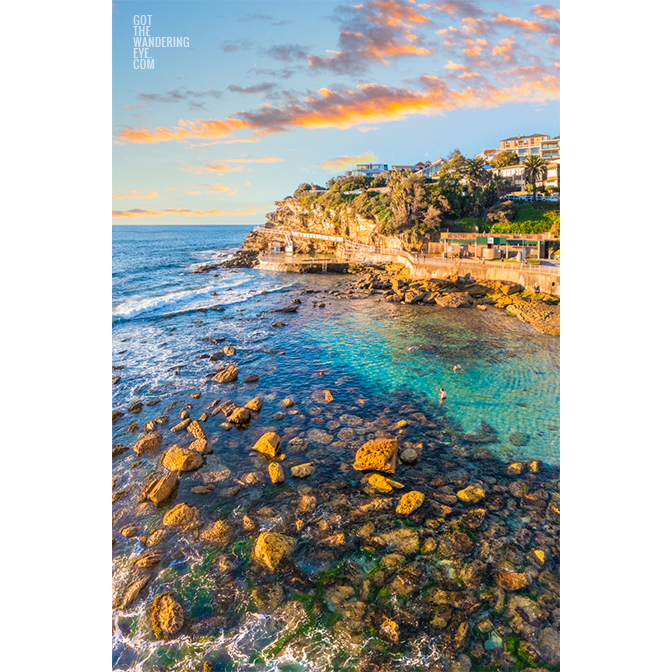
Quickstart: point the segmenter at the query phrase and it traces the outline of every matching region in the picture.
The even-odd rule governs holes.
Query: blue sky
[[[414,2],[410,0],[370,0],[350,4],[326,1],[213,2],[114,2],[113,9],[113,212],[115,223],[259,224],[275,203],[305,181],[319,184],[362,161],[408,164],[444,156],[457,147],[468,157],[487,148],[496,148],[500,139],[519,134],[542,133],[559,136],[559,11],[556,5],[512,1],[486,2]],[[151,15],[150,37],[189,37],[189,48],[148,48],[154,69],[134,69],[134,18]]]

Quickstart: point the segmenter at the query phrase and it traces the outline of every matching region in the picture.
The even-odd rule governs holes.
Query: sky
[[[305,182],[324,185],[329,178],[363,163],[412,164],[447,156],[455,148],[467,156],[498,147],[501,138],[538,133],[559,136],[559,6],[514,0],[476,1],[363,0],[355,3],[310,0],[149,2],[116,0],[113,5],[113,130],[113,224],[263,224],[275,204]],[[188,47],[142,46],[144,37],[188,38]],[[154,68],[141,68],[151,58]]]

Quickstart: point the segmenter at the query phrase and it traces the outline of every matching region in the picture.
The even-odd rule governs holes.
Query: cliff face
[[[395,236],[383,236],[378,233],[378,224],[374,217],[364,216],[351,207],[341,206],[338,211],[318,204],[303,206],[297,198],[291,197],[281,201],[276,201],[276,210],[267,214],[266,229],[273,228],[276,233],[271,236],[250,232],[244,244],[245,249],[265,250],[272,239],[284,244],[286,232],[306,232],[341,237],[360,243],[385,247],[398,247],[401,241]],[[333,252],[338,244],[330,241],[310,240],[293,237],[296,252],[311,252],[320,253]]]

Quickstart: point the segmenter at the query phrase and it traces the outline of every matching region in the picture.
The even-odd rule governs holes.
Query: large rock
[[[250,419],[251,415],[249,409],[244,407],[239,407],[234,410],[228,418],[229,421],[234,424],[241,425],[246,424]]]
[[[176,599],[167,591],[156,596],[153,602],[151,614],[151,620],[154,632],[157,638],[164,639],[174,636],[181,630],[184,624],[184,612],[182,607]]]
[[[473,300],[468,292],[454,292],[436,298],[435,300],[437,304],[443,307],[452,308],[467,307],[473,305]]]
[[[195,440],[189,444],[189,449],[197,452],[201,454],[208,454],[213,453],[213,449],[210,443],[204,438],[200,438]]]
[[[237,379],[238,375],[238,370],[233,364],[227,368],[221,369],[213,378],[214,381],[220,383],[226,383],[233,382]]]
[[[232,537],[233,532],[230,526],[222,520],[217,520],[211,525],[204,529],[200,534],[200,539],[208,541],[216,544],[223,545],[227,544]]]
[[[494,581],[502,588],[507,591],[515,591],[527,587],[528,583],[527,576],[523,573],[518,573],[507,571],[499,571],[494,574]]]
[[[140,456],[153,452],[161,446],[162,440],[162,435],[157,432],[154,432],[140,439],[135,445],[133,449],[136,454]]]
[[[276,570],[279,565],[292,554],[296,544],[296,540],[283,534],[270,532],[263,532],[257,539],[252,554],[252,558],[262,566],[272,571]]]
[[[419,547],[419,537],[417,531],[405,528],[401,528],[381,535],[377,539],[379,540],[392,550],[404,554],[418,553]]]
[[[119,596],[117,602],[117,606],[122,609],[124,609],[131,605],[135,600],[144,586],[148,583],[152,575],[148,573],[143,573],[133,578],[127,585]]]
[[[285,480],[284,472],[281,465],[277,462],[271,462],[269,465],[269,475],[271,480],[274,484],[278,484],[284,482]]]
[[[200,521],[200,513],[197,507],[192,507],[184,503],[180,503],[168,511],[164,516],[163,521],[163,525],[171,527],[178,527],[180,528],[192,526]]]
[[[280,452],[281,439],[275,432],[268,432],[261,436],[252,449],[262,453],[274,457]]]
[[[312,463],[306,463],[291,467],[290,471],[292,476],[296,478],[305,478],[309,476],[314,472],[314,468]]]
[[[464,489],[457,492],[457,497],[463,501],[468,502],[477,502],[484,498],[485,496],[484,490],[480,487],[475,485],[470,485]]]
[[[171,472],[169,473],[151,478],[143,488],[140,497],[140,502],[147,500],[151,501],[157,506],[169,498],[179,483],[176,473]]]
[[[263,407],[264,401],[261,397],[256,397],[249,401],[245,404],[245,408],[246,408],[256,413],[260,412],[261,408]]]
[[[196,439],[205,439],[206,437],[204,430],[200,424],[197,420],[193,420],[187,427],[187,432],[192,435]]]
[[[553,628],[549,627],[542,630],[538,643],[538,649],[544,662],[552,666],[558,665],[560,661],[560,635],[558,631]]]
[[[204,462],[202,455],[198,452],[185,448],[174,445],[167,451],[163,455],[161,459],[161,465],[173,472],[183,472],[196,470],[202,466]]]
[[[412,491],[404,494],[401,498],[397,507],[396,512],[400,514],[408,514],[412,513],[421,507],[424,501],[424,494],[417,491]]]
[[[354,468],[359,471],[372,470],[388,473],[395,473],[398,450],[398,444],[396,439],[374,439],[364,444],[357,452],[354,464]]]

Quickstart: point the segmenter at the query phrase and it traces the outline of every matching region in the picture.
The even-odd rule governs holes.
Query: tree
[[[430,204],[424,184],[425,180],[424,176],[413,174],[395,174],[390,179],[388,183],[390,187],[390,206],[392,213],[389,224],[386,228],[394,232],[401,232],[409,230],[424,233],[438,230],[440,223],[442,211],[438,204]]]
[[[491,161],[491,165],[496,168],[507,167],[505,166],[516,165],[519,163],[519,158],[515,153],[510,151],[505,150],[496,154]]]
[[[523,176],[526,183],[531,183],[533,192],[533,200],[536,201],[536,183],[539,181],[545,180],[547,175],[547,161],[540,156],[536,155],[529,155],[523,162],[524,169]]]
[[[463,165],[463,176],[466,180],[469,186],[475,186],[480,187],[487,183],[488,179],[488,174],[485,168],[485,161],[481,158],[476,158],[472,159],[466,159]]]

